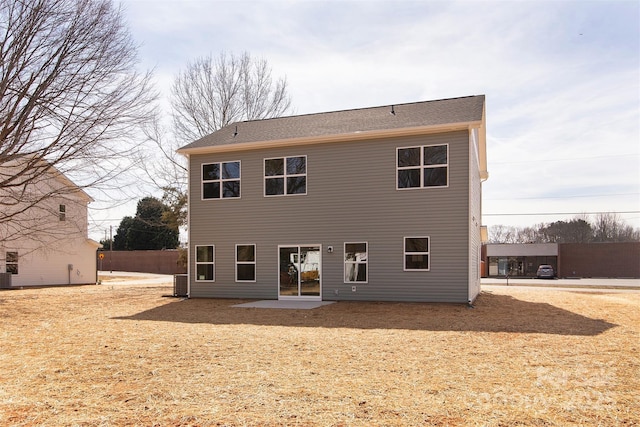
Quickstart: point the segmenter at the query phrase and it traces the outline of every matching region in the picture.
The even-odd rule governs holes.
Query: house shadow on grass
[[[264,326],[373,329],[391,329],[437,331],[458,331],[549,334],[583,336],[592,336],[600,334],[617,325],[598,319],[594,319],[545,303],[524,301],[510,296],[486,293],[482,293],[476,301],[474,309],[462,304],[425,303],[365,302],[349,302],[343,301],[310,310],[239,308],[233,306],[248,300],[214,299],[187,299],[173,302],[129,316],[115,318],[127,320],[175,322],[197,324],[230,325],[250,324]]]

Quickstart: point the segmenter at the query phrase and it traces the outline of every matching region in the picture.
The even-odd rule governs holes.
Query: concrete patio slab
[[[253,302],[234,305],[233,307],[246,308],[257,308],[280,309],[301,309],[305,310],[310,309],[314,309],[326,305],[335,303],[335,301],[311,301],[289,300],[262,300]]]

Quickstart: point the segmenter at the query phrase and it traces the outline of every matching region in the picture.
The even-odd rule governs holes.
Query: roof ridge
[[[485,97],[484,93],[479,95],[471,95],[456,97],[444,98],[432,100],[416,101],[410,102],[386,104],[370,107],[364,107],[350,108],[328,111],[324,111],[313,113],[297,114],[259,119],[255,119],[232,122],[224,126],[225,127],[242,123],[262,122],[272,120],[303,117],[312,116],[317,116],[329,114],[370,110],[395,107],[431,103],[463,99],[479,97]]]
[[[179,152],[216,146],[305,138],[318,138],[331,135],[351,135],[364,132],[379,132],[385,130],[409,128],[420,128],[463,123],[477,123],[483,120],[484,112],[485,95],[472,95],[460,97],[439,99],[341,110],[233,122],[216,131],[180,148]]]

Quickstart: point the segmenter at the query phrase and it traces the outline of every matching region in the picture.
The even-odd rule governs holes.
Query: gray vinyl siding
[[[322,244],[322,300],[424,301],[467,302],[469,291],[469,205],[470,201],[469,156],[469,132],[461,131],[419,137],[319,144],[190,156],[190,270],[194,271],[196,245],[215,245],[215,283],[195,282],[191,273],[190,297],[278,299],[278,245]],[[396,190],[396,148],[430,144],[449,144],[449,187],[402,190]],[[297,156],[307,155],[307,195],[264,197],[263,163],[265,158]],[[201,165],[205,163],[241,160],[241,197],[236,199],[201,200]],[[368,241],[368,284],[356,284],[357,292],[351,292],[352,283],[344,284],[344,242],[359,242]],[[429,236],[431,240],[430,271],[404,271],[403,237]],[[256,245],[256,283],[235,283],[235,245],[239,243]],[[333,246],[334,252],[327,253],[327,246]]]

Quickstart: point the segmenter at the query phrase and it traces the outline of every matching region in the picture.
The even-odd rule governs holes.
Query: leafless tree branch
[[[174,129],[177,139],[184,144],[198,139],[213,132],[230,123],[237,121],[263,119],[281,116],[291,108],[291,101],[287,91],[287,83],[285,78],[274,81],[267,61],[263,59],[254,59],[246,52],[239,56],[223,53],[215,58],[211,55],[199,58],[188,64],[186,68],[176,76],[171,93],[171,103]]]
[[[175,77],[171,93],[171,131],[160,125],[161,119],[158,115],[152,124],[146,128],[145,134],[155,153],[155,158],[148,157],[141,163],[147,175],[156,188],[163,190],[166,202],[171,205],[174,212],[182,212],[178,215],[178,222],[184,222],[186,205],[187,166],[184,158],[176,154],[176,150],[181,146],[210,134],[230,123],[238,121],[271,118],[281,116],[290,110],[291,103],[285,78],[273,80],[271,70],[266,60],[253,58],[246,52],[238,56],[231,54],[222,53],[217,57],[209,56],[198,58],[191,62]]]
[[[89,188],[107,191],[122,172],[124,155],[130,151],[129,143],[141,125],[149,120],[156,95],[151,82],[151,73],[137,73],[137,49],[125,24],[121,11],[108,0],[0,0],[0,207],[0,224],[10,223],[14,233],[26,235],[34,231],[43,232],[43,228],[32,221],[23,221],[23,225],[29,224],[28,230],[22,228],[16,218],[25,218],[26,213],[44,209],[47,201],[56,196],[68,196],[81,189]],[[75,182],[61,186],[42,186],[52,174],[64,174]],[[35,187],[47,189],[38,195]]]

